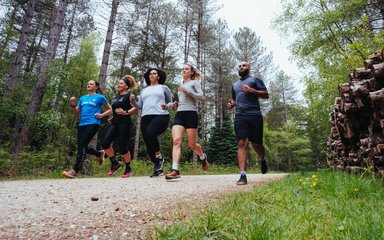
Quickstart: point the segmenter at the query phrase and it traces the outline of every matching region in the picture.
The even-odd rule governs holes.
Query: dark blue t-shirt
[[[236,114],[245,115],[261,115],[261,113],[259,101],[259,97],[255,94],[247,93],[241,90],[240,87],[245,84],[257,90],[268,91],[263,81],[253,76],[249,76],[242,79],[237,80],[232,86],[232,98],[236,103]]]
[[[100,119],[97,119],[95,116],[96,113],[101,113],[101,109],[102,105],[108,104],[108,100],[103,95],[99,94],[94,94],[92,95],[85,95],[80,98],[77,104],[81,109],[80,120],[79,126],[83,126],[93,124],[100,124]]]

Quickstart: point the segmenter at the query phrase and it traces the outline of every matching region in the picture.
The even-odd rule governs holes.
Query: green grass
[[[292,174],[284,179],[254,188],[250,191],[236,193],[219,205],[204,211],[180,224],[155,230],[156,239],[384,239],[384,191],[382,181],[371,177],[352,175],[342,172],[321,171],[313,173]]]

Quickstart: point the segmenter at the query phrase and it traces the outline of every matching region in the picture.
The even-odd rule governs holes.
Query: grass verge
[[[384,226],[382,216],[384,216],[384,192],[382,180],[369,177],[352,175],[342,172],[321,171],[313,173],[292,174],[282,180],[273,182],[262,186],[256,187],[250,191],[237,193],[233,195],[221,204],[212,208],[206,209],[202,215],[192,217],[183,223],[155,230],[155,238],[160,239],[384,239]]]

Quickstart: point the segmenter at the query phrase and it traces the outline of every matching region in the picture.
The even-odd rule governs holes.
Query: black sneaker
[[[122,165],[117,161],[113,162],[112,161],[111,167],[108,173],[106,174],[109,176],[113,175],[120,167]]]
[[[157,177],[163,174],[163,170],[161,169],[153,171],[154,172],[150,175],[151,179],[153,177]]]
[[[241,174],[240,178],[237,182],[236,184],[239,185],[246,185],[247,183],[247,178],[245,174]]]
[[[267,173],[268,169],[267,165],[266,160],[261,160],[263,161],[260,161],[261,170],[262,174],[263,174]]]
[[[154,172],[160,170],[164,169],[163,168],[164,159],[162,155],[160,156],[162,157],[156,158],[156,161],[154,167]]]

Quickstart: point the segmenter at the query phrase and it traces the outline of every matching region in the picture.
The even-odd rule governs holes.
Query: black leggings
[[[100,152],[88,146],[88,145],[91,141],[99,129],[99,125],[97,124],[92,124],[90,125],[80,126],[78,127],[77,140],[78,149],[76,162],[74,166],[74,171],[78,172],[83,169],[82,168],[83,162],[86,156],[86,154],[92,154],[90,155],[100,156]]]
[[[116,139],[118,139],[118,145],[119,153],[123,155],[127,153],[129,150],[129,144],[131,129],[131,123],[119,123],[117,124],[113,124],[109,125],[106,131],[102,144],[103,149],[108,149],[111,145],[112,142]]]
[[[160,150],[160,145],[158,140],[158,136],[164,132],[167,128],[169,123],[169,115],[147,115],[142,117],[141,122],[141,129],[145,144],[146,144],[147,151],[151,160],[154,162],[156,161],[155,152],[161,151]]]

